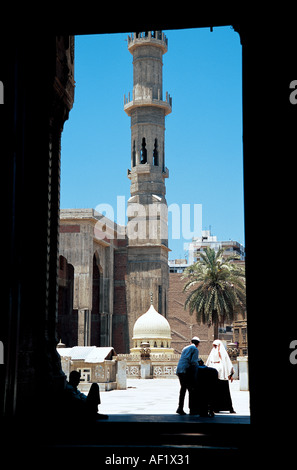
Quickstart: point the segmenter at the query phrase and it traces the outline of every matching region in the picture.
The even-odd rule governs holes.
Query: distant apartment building
[[[222,241],[218,241],[216,236],[211,234],[211,230],[202,230],[202,237],[194,237],[189,244],[189,257],[188,262],[190,265],[199,259],[199,255],[201,251],[205,250],[207,247],[216,249],[216,251],[221,248],[224,248],[224,256],[230,256],[235,254],[239,255],[241,260],[244,260],[245,255],[245,251],[243,245],[236,241],[232,240]]]
[[[235,262],[244,265],[245,259],[245,248],[235,240],[219,241],[215,235],[211,235],[211,230],[204,230],[201,237],[197,237],[193,238],[188,247],[188,259],[181,259],[169,260],[169,294],[168,319],[172,328],[172,346],[176,352],[181,352],[182,348],[187,345],[193,332],[202,340],[200,346],[201,354],[208,354],[212,346],[213,336],[213,329],[196,322],[196,314],[190,315],[188,311],[184,309],[184,303],[187,295],[183,292],[183,287],[186,281],[182,279],[182,274],[187,267],[199,260],[200,253],[208,247],[213,248],[217,250],[222,247],[225,248],[224,252],[224,256],[238,255],[240,259]],[[226,345],[229,343],[235,343],[241,355],[247,355],[248,351],[247,344],[247,331],[246,318],[239,314],[237,321],[230,325],[222,325],[219,329],[219,337]]]
[[[245,261],[245,249],[243,245],[236,241],[232,240],[225,241],[221,241],[217,240],[217,236],[211,234],[211,230],[202,230],[202,237],[193,237],[191,242],[188,245],[188,259],[179,259],[169,260],[169,269],[170,273],[183,273],[186,267],[190,266],[198,260],[199,260],[200,254],[204,250],[208,247],[213,248],[217,251],[218,250],[223,247],[224,249],[224,256],[231,256],[235,254],[239,256],[241,261]]]

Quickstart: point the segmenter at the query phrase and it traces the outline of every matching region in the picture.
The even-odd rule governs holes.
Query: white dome
[[[157,338],[162,339],[171,339],[171,329],[169,323],[165,317],[158,313],[152,305],[151,305],[148,311],[144,314],[140,316],[137,320],[134,325],[133,332],[133,340],[140,339],[153,339]]]

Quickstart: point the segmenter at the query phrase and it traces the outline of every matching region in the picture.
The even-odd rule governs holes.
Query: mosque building
[[[168,321],[168,295],[169,283],[167,209],[165,179],[169,177],[169,171],[165,164],[165,117],[172,111],[172,100],[168,93],[163,97],[162,59],[168,48],[168,40],[162,31],[133,32],[128,38],[128,51],[133,55],[133,93],[124,98],[124,112],[129,116],[131,123],[131,166],[127,173],[129,179],[131,196],[127,203],[128,222],[126,227],[120,227],[105,218],[102,224],[102,215],[91,209],[69,209],[61,211],[60,219],[59,302],[57,335],[68,347],[93,345],[103,347],[113,346],[117,353],[129,353],[131,348],[139,348],[141,339],[136,330],[149,320],[153,321],[151,337],[146,336],[154,350],[170,350],[171,336]],[[152,291],[158,313],[149,303],[149,293]],[[140,314],[149,308],[148,312],[135,324]]]
[[[148,342],[152,353],[179,354],[195,334],[201,338],[200,354],[209,354],[213,339],[213,329],[205,325],[199,325],[184,307],[183,281],[179,272],[170,272],[168,264],[168,213],[165,182],[170,173],[165,163],[165,118],[172,112],[172,99],[167,92],[163,98],[163,56],[168,50],[168,39],[162,31],[133,32],[128,38],[128,51],[133,57],[133,95],[124,98],[124,111],[130,119],[131,128],[130,169],[126,172],[130,182],[130,197],[127,202],[127,226],[120,226],[92,209],[64,209],[60,211],[60,221],[58,285],[59,290],[57,328],[56,334],[69,348],[79,346],[113,347],[118,354],[128,354],[140,351],[142,343]],[[154,300],[154,307],[150,301],[151,293]]]

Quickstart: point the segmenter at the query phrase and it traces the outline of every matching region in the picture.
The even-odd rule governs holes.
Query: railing
[[[136,90],[134,89],[132,93],[132,101],[130,97],[130,92],[128,92],[128,96],[124,95],[124,106],[128,104],[129,103],[137,102],[138,100],[141,101],[151,101],[154,105],[154,102],[158,103],[159,102],[164,103],[164,102],[161,98],[161,91],[159,88],[158,92],[158,96],[157,98],[153,98],[153,89],[151,88],[144,87],[140,87]],[[166,95],[165,102],[169,104],[170,107],[172,107],[172,98],[168,92],[166,92]]]
[[[152,361],[173,361],[178,361],[180,357],[180,354],[172,354],[156,353],[152,353],[151,352],[150,357]],[[131,362],[135,361],[135,362],[140,360],[140,355],[138,354],[119,354],[116,356],[117,360],[124,360],[131,361]]]
[[[128,47],[133,43],[140,40],[143,41],[148,41],[155,40],[164,42],[168,47],[168,40],[164,33],[161,31],[147,31],[145,32],[136,32],[131,34],[131,36],[128,35]]]

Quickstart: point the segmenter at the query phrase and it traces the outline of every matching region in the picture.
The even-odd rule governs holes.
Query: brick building
[[[168,316],[167,318],[171,326],[172,340],[171,346],[173,347],[176,353],[180,353],[184,346],[188,345],[193,336],[198,336],[201,341],[199,348],[200,355],[208,355],[212,347],[212,343],[214,339],[213,334],[213,327],[197,323],[195,315],[196,314],[190,315],[188,310],[183,309],[187,294],[183,292],[183,287],[185,283],[185,280],[181,280],[183,274],[171,272],[169,276],[169,288],[168,311]]]
[[[180,352],[182,347],[189,341],[191,334],[196,335],[202,340],[199,349],[203,355],[209,353],[213,339],[213,327],[207,328],[209,326],[197,323],[195,313],[191,316],[188,311],[183,309],[187,294],[182,291],[186,280],[182,280],[182,276],[185,269],[190,266],[186,259],[169,260],[169,305],[168,303],[169,314],[168,319],[172,328],[173,336],[172,346],[175,348],[175,352]],[[237,317],[232,324],[219,325],[218,338],[227,344],[234,342],[241,355],[248,355],[247,325],[246,312],[237,312]],[[243,267],[245,264],[244,258],[233,262]],[[225,251],[223,255],[230,256],[230,244]],[[222,242],[215,240],[217,249],[222,246]],[[233,246],[238,246],[238,243],[232,241]],[[199,251],[204,249],[199,246]]]

